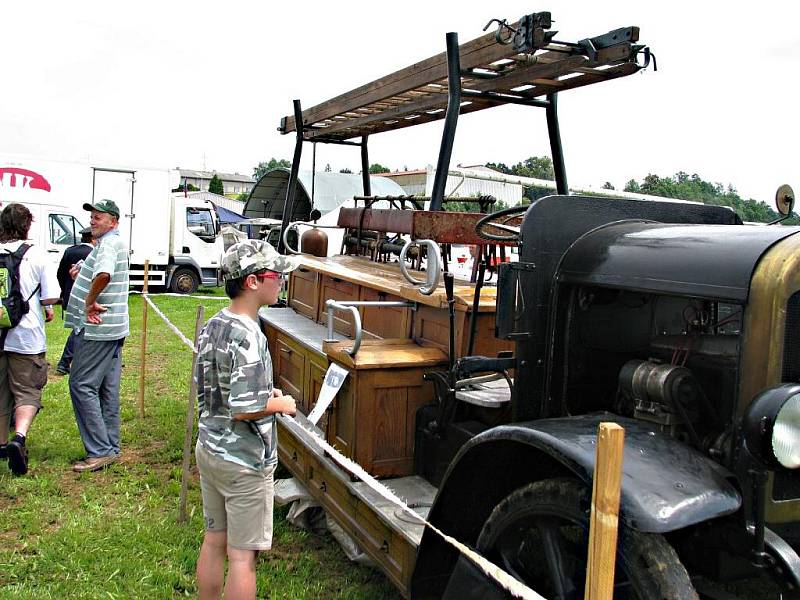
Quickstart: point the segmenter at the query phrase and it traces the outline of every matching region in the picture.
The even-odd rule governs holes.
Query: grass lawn
[[[47,328],[50,378],[43,397],[44,409],[36,419],[29,434],[30,472],[26,477],[12,477],[5,462],[0,463],[0,598],[60,599],[69,598],[171,598],[196,596],[194,569],[202,534],[202,508],[196,469],[191,480],[188,502],[190,517],[186,524],[177,524],[181,461],[191,352],[151,309],[148,316],[148,347],[145,403],[147,416],[140,420],[136,406],[140,358],[142,298],[130,297],[131,334],[125,347],[122,383],[122,460],[104,472],[77,475],[69,466],[84,454],[72,411],[66,379],[53,374],[67,334],[59,315]],[[340,598],[353,599],[400,598],[398,593],[379,572],[350,563],[329,535],[319,536],[299,530],[284,521],[285,507],[276,509],[274,549],[260,557],[258,567],[259,598]],[[188,337],[192,339],[197,304],[203,302],[207,318],[225,305],[224,301],[154,296],[154,302]],[[220,290],[200,290],[219,296]]]

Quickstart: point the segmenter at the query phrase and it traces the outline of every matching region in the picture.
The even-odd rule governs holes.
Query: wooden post
[[[197,309],[194,338],[195,351],[193,353],[192,369],[190,373],[189,384],[189,395],[187,404],[186,421],[186,428],[184,440],[182,469],[181,490],[180,494],[178,522],[183,522],[187,521],[186,508],[191,450],[191,444],[193,437],[193,430],[194,416],[196,404],[196,385],[194,377],[194,366],[197,356],[196,348],[201,329],[204,322],[204,307],[200,304]]]
[[[584,600],[612,600],[613,591],[618,531],[618,521],[624,440],[624,429],[616,423],[600,423],[597,437],[596,466],[593,481],[587,572]]]
[[[142,302],[143,311],[142,318],[142,334],[141,341],[140,364],[138,399],[139,418],[145,417],[144,404],[145,383],[146,361],[147,333],[148,305],[145,296],[148,291],[149,260],[146,259],[144,265],[144,274]]]

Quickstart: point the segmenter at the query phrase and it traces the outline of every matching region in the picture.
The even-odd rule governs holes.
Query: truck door
[[[49,260],[57,266],[66,248],[80,242],[80,232],[83,226],[73,215],[51,208],[47,214],[47,223],[46,238],[44,235],[44,244]]]
[[[133,207],[133,200],[135,177],[135,171],[95,168],[93,174],[92,203],[105,199],[114,200],[121,212],[119,224],[120,235],[130,250],[132,247],[133,220],[136,216]]]

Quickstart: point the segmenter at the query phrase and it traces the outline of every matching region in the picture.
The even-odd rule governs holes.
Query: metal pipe
[[[415,303],[411,301],[347,301],[329,300],[325,303],[334,302],[336,306],[347,307],[391,307],[414,308]]]
[[[452,273],[444,273],[444,280],[445,289],[448,306],[449,328],[449,341],[448,345],[449,353],[449,386],[453,392],[455,385],[455,303],[453,287],[454,285],[454,277]]]
[[[482,384],[504,379],[506,378],[502,373],[496,372],[494,373],[457,380],[456,385],[456,389],[461,389],[468,386]]]
[[[556,183],[557,193],[561,195],[568,195],[569,191],[563,154],[557,111],[557,93],[552,93],[547,96],[548,100],[548,104],[546,108],[546,117]]]
[[[285,245],[283,240],[285,231],[290,223],[294,207],[295,198],[298,179],[299,165],[302,152],[303,136],[303,127],[301,103],[299,99],[295,99],[293,103],[296,128],[296,142],[291,169],[289,182],[287,187],[287,191],[277,251],[281,254],[286,253]]]
[[[749,473],[752,477],[753,509],[752,520],[753,518],[753,533],[754,537],[753,560],[754,564],[758,566],[764,566],[766,557],[765,546],[765,504],[766,486],[768,475],[765,471],[750,470]]]
[[[424,295],[431,295],[436,289],[441,271],[441,265],[439,261],[440,249],[437,243],[432,240],[408,240],[401,251],[399,258],[399,267],[402,275],[408,282],[414,285],[425,285],[418,290]],[[405,265],[406,256],[409,249],[413,243],[427,246],[427,260],[426,281],[424,282],[418,280],[411,276]],[[421,251],[419,255],[421,262]]]
[[[494,92],[481,92],[473,90],[462,90],[463,97],[480,99],[503,103],[504,104],[516,104],[520,105],[546,108],[548,105],[547,101],[526,98],[522,96],[513,96],[506,94],[501,94]]]
[[[477,326],[479,304],[480,302],[480,295],[484,282],[486,267],[486,263],[481,260],[478,266],[478,277],[474,292],[472,311],[470,318],[470,327],[467,356],[472,356],[473,352]]]
[[[357,307],[362,306],[393,307],[402,307],[413,308],[414,303],[406,301],[338,301],[330,299],[326,301],[327,319],[327,337],[325,341],[331,342],[336,341],[334,337],[334,326],[333,315],[335,310],[350,312],[353,316],[354,328],[354,343],[352,348],[343,350],[352,357],[359,351],[362,340],[363,334],[360,314]]]
[[[361,145],[362,180],[362,183],[364,196],[371,196],[371,186],[369,169],[368,146],[368,135],[363,135]]]
[[[314,206],[315,192],[315,185],[316,163],[316,144],[315,141],[312,145],[312,179],[311,202],[311,209],[313,210]]]
[[[419,202],[430,201],[432,197],[426,196],[353,196],[355,202],[368,202],[405,200]],[[443,200],[443,204],[448,203],[460,202],[474,204],[479,204],[483,202],[494,204],[497,200],[494,196],[488,195],[479,197],[469,196],[449,196]],[[497,178],[484,178],[491,181],[498,181],[502,182],[504,180]],[[453,171],[449,171],[448,175],[461,174]],[[470,174],[469,178],[474,178]]]
[[[449,32],[446,36],[448,71],[448,104],[445,117],[442,138],[433,187],[431,203],[429,209],[433,211],[441,211],[447,177],[461,101],[461,75],[458,36],[456,32]]]
[[[350,141],[331,138],[326,138],[317,136],[312,128],[309,133],[309,137],[313,142],[317,143],[333,144],[337,145],[354,146],[361,146],[361,142],[354,142]]]

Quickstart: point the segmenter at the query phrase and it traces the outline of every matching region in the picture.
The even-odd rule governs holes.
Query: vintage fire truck
[[[345,231],[341,256],[315,256],[310,243],[289,282],[287,305],[261,311],[273,361],[276,385],[299,400],[297,420],[280,420],[279,459],[408,598],[505,598],[505,593],[441,537],[342,468],[320,439],[376,477],[433,526],[471,547],[546,598],[582,598],[586,566],[589,508],[598,422],[614,421],[626,429],[615,595],[621,598],[736,598],[741,580],[768,598],[800,590],[800,560],[795,550],[800,536],[800,227],[745,224],[725,206],[569,195],[557,117],[557,96],[567,90],[637,73],[654,60],[633,26],[573,42],[557,40],[549,13],[540,12],[497,25],[497,31],[459,46],[456,34],[447,34],[447,51],[306,110],[295,100],[294,113],[281,121],[280,132],[297,134],[293,179],[305,141],[360,146],[364,177],[363,206],[341,210],[337,224]],[[444,187],[458,115],[511,103],[545,109],[558,192],[528,205],[487,214],[444,212]],[[431,198],[375,198],[369,190],[367,141],[370,135],[440,119],[445,120],[435,182]],[[308,420],[331,362],[347,375],[332,405],[315,425]],[[475,244],[482,259],[469,279],[455,279],[449,274],[447,246]],[[314,206],[295,204],[291,184],[281,210],[284,230],[297,221],[308,221]],[[486,282],[487,255],[515,246],[520,260],[501,264],[492,284]],[[794,195],[788,187],[779,190],[779,209],[790,215]]]

